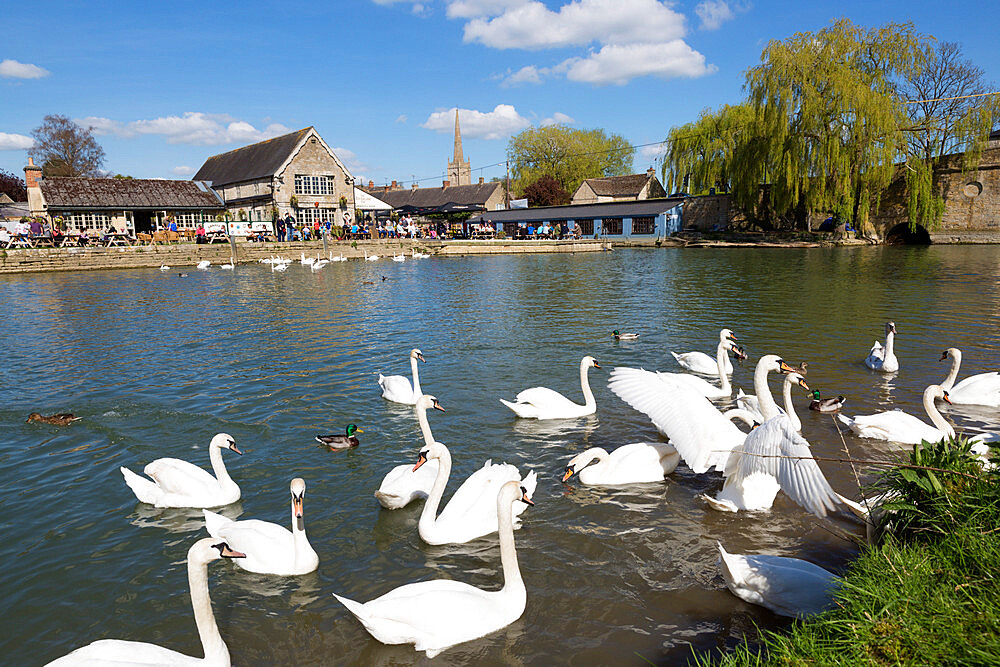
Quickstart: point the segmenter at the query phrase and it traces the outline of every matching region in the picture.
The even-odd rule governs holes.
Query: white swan
[[[415,348],[410,351],[410,362],[413,381],[412,386],[409,379],[404,376],[384,376],[380,373],[377,382],[382,389],[382,398],[393,402],[414,405],[422,393],[419,381],[418,366],[417,361],[426,362],[420,350]]]
[[[392,259],[393,261],[398,262],[405,262],[405,256],[401,251],[399,255],[398,256],[394,254],[393,253]]]
[[[733,594],[747,602],[764,607],[779,615],[801,618],[823,612],[833,605],[832,595],[839,582],[839,577],[821,567],[800,559],[779,556],[730,554],[717,542],[720,555],[720,567],[727,586]]]
[[[426,498],[430,493],[439,470],[439,462],[436,458],[415,470],[412,464],[397,465],[387,473],[374,495],[381,505],[388,509],[400,509],[418,498]],[[434,397],[423,395],[416,402],[414,409],[425,443],[428,446],[434,442],[426,414],[427,409],[432,408],[445,411]]]
[[[160,267],[159,266],[160,271],[169,271],[171,267],[169,265],[165,265],[165,264]]]
[[[708,398],[729,398],[732,393],[732,389],[729,378],[724,369],[724,361],[728,360],[727,351],[737,349],[731,340],[724,338],[720,342],[717,348],[716,369],[716,373],[721,385],[717,386],[699,377],[685,373],[667,373],[659,372],[658,374],[669,378],[690,388]]]
[[[379,256],[375,255],[369,256],[366,249],[363,250],[364,254],[364,259],[367,261],[375,261],[379,260]]]
[[[664,379],[662,375],[639,369],[619,367],[612,372],[609,388],[633,408],[649,416],[660,432],[668,438],[683,460],[694,473],[703,473],[714,467],[718,471],[724,470],[731,450],[744,442],[748,435],[739,429],[704,397],[677,383]],[[791,368],[776,355],[764,355],[757,363],[754,382],[762,402],[762,409],[765,415],[777,415],[777,408],[767,388],[767,377],[769,372],[791,372]]]
[[[486,591],[458,581],[442,579],[407,584],[366,603],[362,604],[335,594],[336,598],[359,620],[373,637],[385,644],[413,643],[416,651],[425,651],[428,658],[432,658],[451,646],[487,635],[512,623],[522,615],[526,604],[526,590],[519,570],[513,532],[513,502],[532,504],[529,491],[515,480],[504,484],[496,495],[494,510],[499,519],[499,536],[504,585],[499,591]]]
[[[945,379],[939,385],[948,393],[951,404],[967,404],[1000,407],[1000,373],[994,371],[974,375],[967,377],[955,385],[962,359],[962,352],[956,348],[949,348],[942,353],[941,361],[951,357],[951,369]]]
[[[347,261],[347,258],[343,255],[342,251],[339,256],[333,256],[331,251],[329,258],[330,261],[335,262],[342,262]]]
[[[421,449],[414,471],[418,469],[427,461],[438,459],[440,467],[433,486],[423,508],[418,524],[418,533],[423,541],[433,545],[463,543],[498,531],[498,519],[493,499],[501,486],[506,482],[515,481],[524,486],[529,495],[534,492],[537,481],[535,471],[529,471],[522,480],[516,467],[509,464],[493,464],[489,461],[467,478],[455,492],[439,516],[438,509],[451,472],[451,456],[446,446],[438,441]],[[524,508],[514,513],[515,519]]]
[[[195,619],[205,658],[196,658],[149,643],[112,639],[98,640],[47,664],[54,667],[64,667],[74,665],[186,665],[200,664],[226,666],[230,665],[229,651],[218,629],[212,609],[208,586],[207,563],[220,558],[243,558],[244,554],[232,550],[226,543],[210,538],[206,538],[196,542],[189,550],[187,556],[187,566],[190,594]]]
[[[203,469],[188,462],[173,458],[163,458],[155,460],[145,466],[144,473],[154,481],[146,479],[124,467],[120,468],[126,483],[135,494],[139,501],[161,508],[209,508],[231,504],[240,498],[240,489],[228,474],[221,453],[224,448],[242,455],[231,435],[219,432],[212,440],[209,446],[210,460],[214,473],[214,477]]]
[[[319,561],[317,554],[308,541],[305,530],[303,514],[304,495],[306,486],[303,479],[295,478],[290,482],[291,504],[291,531],[277,524],[259,520],[247,520],[235,521],[207,510],[203,510],[208,533],[217,540],[223,540],[234,549],[245,554],[245,558],[235,561],[238,567],[251,572],[286,576],[305,574],[317,569]]]
[[[891,441],[906,444],[918,444],[922,441],[935,442],[955,435],[954,429],[941,415],[934,404],[935,398],[940,398],[950,403],[949,393],[939,385],[929,385],[923,393],[923,406],[933,425],[929,425],[919,419],[900,410],[885,411],[871,415],[862,415],[851,418],[840,414],[837,418],[860,437]]]
[[[884,347],[876,340],[868,356],[865,360],[865,365],[870,369],[889,373],[898,371],[899,367],[898,360],[894,353],[894,338],[896,331],[894,323],[890,321],[885,324],[886,343]]]
[[[210,267],[211,263],[209,260],[202,260],[197,264],[197,268],[199,269],[206,270]]]
[[[300,261],[302,265],[311,265],[315,263],[316,259],[311,257],[307,258],[304,254],[304,252],[301,253]]]
[[[283,272],[287,270],[288,264],[283,262],[276,263],[272,263],[271,268],[272,272]]]
[[[234,270],[234,264],[230,263],[226,264],[224,264],[219,267],[220,269],[225,270]]]
[[[594,414],[596,410],[596,402],[588,381],[588,372],[591,367],[601,368],[597,360],[588,355],[583,357],[580,363],[580,382],[585,401],[583,405],[573,402],[557,392],[544,387],[534,387],[521,391],[515,398],[515,403],[500,398],[500,402],[512,410],[519,418],[551,419],[574,418]]]
[[[411,248],[411,256],[415,259],[425,258],[429,258],[430,256],[429,254],[421,252],[416,250],[416,248]]]
[[[673,472],[681,459],[674,447],[665,443],[643,442],[624,445],[609,453],[600,447],[591,448],[575,456],[568,462],[562,481],[566,482],[574,473],[578,473],[581,484],[610,486],[654,482],[661,482],[665,476]]]
[[[792,401],[791,388],[794,383],[809,391],[808,387],[803,376],[798,373],[793,372],[785,374],[783,384],[783,395],[784,409],[779,408],[779,413],[788,415],[796,431],[801,431],[801,422],[797,415]],[[746,395],[740,389],[736,399],[738,407],[750,413],[758,423],[763,423],[766,419],[760,410],[759,401],[755,395]]]
[[[671,353],[679,365],[690,371],[713,376],[717,374],[717,360],[702,352],[696,351],[678,354],[671,351]],[[727,340],[736,341],[737,338],[730,329],[721,329],[719,336],[720,343]],[[725,374],[732,374],[734,369],[727,354],[723,353],[723,365]]]

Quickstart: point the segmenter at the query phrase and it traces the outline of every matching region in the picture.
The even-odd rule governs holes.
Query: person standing
[[[286,240],[291,242],[293,239],[293,233],[295,222],[295,220],[291,213],[287,213],[285,218]]]

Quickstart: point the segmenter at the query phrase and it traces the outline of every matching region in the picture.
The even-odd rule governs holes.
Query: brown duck
[[[60,413],[48,416],[44,416],[36,412],[32,412],[29,416],[25,423],[30,423],[34,422],[43,423],[60,426],[65,426],[82,418],[76,417],[71,413]]]

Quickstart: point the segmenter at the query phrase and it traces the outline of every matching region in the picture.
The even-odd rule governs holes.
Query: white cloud
[[[619,44],[668,41],[683,37],[685,30],[685,17],[658,0],[575,0],[554,12],[537,0],[533,0],[507,10],[494,18],[477,17],[469,21],[464,27],[464,41],[477,42],[498,49],[538,49],[585,45],[596,42],[604,44]]]
[[[498,104],[492,111],[488,112],[466,109],[459,109],[459,118],[463,137],[493,140],[507,137],[529,126],[528,119],[520,115],[512,105]],[[453,132],[456,108],[433,112],[421,127],[445,134]]]
[[[696,6],[695,11],[696,15],[701,19],[701,28],[708,30],[714,30],[719,28],[726,21],[735,18],[735,13],[726,0],[705,0]]]
[[[237,120],[225,114],[208,114],[200,112],[187,112],[180,116],[169,116],[146,120],[138,120],[125,123],[102,117],[91,117],[75,120],[76,123],[84,127],[89,127],[98,135],[113,135],[125,138],[131,138],[141,135],[157,135],[166,137],[167,142],[174,144],[215,145],[234,143],[252,143],[290,132],[290,128],[278,123],[272,123],[260,131],[247,121]]]
[[[566,114],[559,112],[555,112],[552,117],[546,118],[539,122],[539,125],[543,127],[546,126],[558,124],[571,124],[575,122],[574,119]]]
[[[177,166],[172,169],[172,172],[177,175],[182,176],[190,175],[194,173],[195,169],[189,166]]]
[[[523,84],[541,84],[543,76],[548,74],[547,68],[540,68],[533,65],[528,65],[502,78],[501,86],[508,87]]]
[[[571,80],[602,85],[611,84],[624,85],[634,78],[650,75],[668,79],[678,77],[697,77],[717,71],[714,65],[706,65],[705,56],[694,50],[681,39],[663,43],[619,45],[608,45],[584,58],[570,59],[561,64],[566,67],[566,77]]]
[[[19,134],[7,133],[0,132],[0,150],[25,150],[30,148],[33,144],[33,140],[31,137]]]
[[[405,114],[401,114],[395,119],[395,123],[406,124],[408,120],[408,116]]]
[[[371,167],[359,159],[355,152],[342,147],[332,147],[333,151],[355,177],[361,172],[368,172],[373,169]],[[359,179],[359,183],[363,182]]]
[[[32,64],[23,63],[10,59],[6,59],[0,62],[0,77],[7,78],[35,79],[44,77],[50,75],[49,71],[39,66]]]
[[[654,144],[644,146],[639,149],[639,158],[643,161],[654,161],[665,155],[667,148],[666,141]]]
[[[447,7],[447,17],[452,18],[470,18],[500,15],[510,9],[529,4],[532,0],[452,0]]]

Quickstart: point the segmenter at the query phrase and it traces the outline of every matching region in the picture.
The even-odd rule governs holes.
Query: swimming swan
[[[435,459],[439,460],[439,470],[418,521],[418,533],[423,541],[432,545],[463,543],[488,535],[498,530],[498,517],[493,500],[502,485],[510,481],[516,481],[526,489],[529,495],[534,492],[536,485],[536,474],[532,470],[522,479],[516,467],[510,464],[493,464],[489,461],[467,478],[455,492],[439,515],[438,510],[451,470],[451,456],[446,446],[437,441],[421,450],[413,470],[417,470],[426,462]],[[514,513],[515,527],[520,527],[515,517],[526,508],[520,507]]]
[[[390,376],[379,374],[378,383],[382,389],[382,398],[394,402],[413,405],[422,394],[419,381],[417,361],[426,362],[420,350],[412,349],[410,355],[410,362],[413,381],[412,386],[409,379],[402,375]]]
[[[173,458],[160,458],[144,466],[144,473],[154,481],[146,479],[124,467],[120,468],[126,483],[135,494],[139,501],[151,504],[159,508],[209,508],[231,504],[240,498],[240,489],[228,474],[221,453],[224,448],[242,455],[231,435],[221,433],[214,436],[209,446],[210,459],[215,477],[203,469],[188,462]]]
[[[416,499],[428,497],[438,473],[439,461],[435,459],[426,463],[415,470],[413,464],[405,464],[394,467],[386,474],[374,495],[381,505],[388,509],[400,509]],[[416,402],[414,409],[426,446],[430,446],[434,441],[426,414],[427,409],[432,408],[443,411],[445,410],[433,396],[422,395]]]
[[[610,486],[663,481],[664,477],[674,471],[680,459],[679,453],[670,445],[665,443],[642,442],[624,445],[609,453],[604,449],[597,447],[589,449],[575,456],[568,462],[562,481],[565,482],[575,473],[579,475],[580,482],[585,485]]]
[[[208,533],[216,540],[223,540],[233,548],[245,554],[245,558],[235,561],[238,567],[251,572],[284,576],[306,574],[317,569],[319,561],[317,553],[308,542],[305,530],[303,514],[304,495],[306,486],[303,479],[295,478],[290,482],[291,504],[291,531],[277,524],[256,519],[235,521],[207,510],[203,510]]]
[[[870,369],[889,373],[898,371],[899,367],[899,363],[894,353],[894,338],[896,331],[894,323],[890,321],[885,324],[886,343],[884,347],[876,340],[868,356],[865,360],[865,365]]]
[[[702,352],[696,351],[678,354],[671,351],[671,353],[679,365],[690,371],[713,376],[717,374],[717,360]],[[736,341],[737,338],[730,329],[721,329],[719,336],[720,343],[727,340]],[[733,366],[726,353],[722,353],[724,374],[733,374]],[[719,353],[717,347],[717,358]]]
[[[112,639],[98,640],[49,663],[49,667],[65,667],[75,665],[187,665],[191,664],[230,665],[230,656],[226,645],[219,632],[212,609],[208,586],[207,563],[220,558],[243,558],[244,554],[232,550],[226,543],[210,538],[206,538],[196,542],[189,550],[187,556],[187,566],[190,594],[195,619],[205,658],[196,658],[149,643]]]
[[[981,373],[967,377],[956,385],[955,383],[962,360],[962,352],[956,348],[949,348],[942,353],[941,361],[951,357],[951,368],[945,380],[941,382],[941,387],[947,391],[951,404],[968,404],[1000,407],[1000,373],[994,372]]]
[[[838,419],[860,437],[876,439],[908,444],[918,444],[922,441],[937,442],[946,437],[953,437],[955,433],[953,428],[941,415],[934,404],[936,397],[950,403],[949,393],[939,385],[929,385],[923,393],[923,406],[933,425],[929,425],[919,419],[900,410],[885,411],[871,415],[861,415],[850,418],[838,413]]]
[[[580,363],[580,380],[582,392],[585,400],[583,405],[577,404],[557,392],[545,387],[534,387],[521,391],[515,398],[515,403],[500,398],[500,402],[512,410],[519,418],[533,418],[538,420],[573,418],[594,414],[596,410],[596,402],[588,381],[588,372],[591,367],[601,368],[597,360],[588,355],[583,357]]]
[[[522,616],[526,603],[526,589],[519,570],[513,532],[513,502],[533,504],[528,490],[515,481],[509,481],[500,487],[493,507],[499,521],[499,536],[504,585],[499,591],[486,591],[458,581],[442,579],[406,584],[364,604],[340,596],[334,595],[364,626],[375,639],[386,644],[413,643],[416,651],[425,651],[428,658],[432,658],[451,646],[482,637],[505,627]]]
[[[838,577],[821,567],[800,559],[778,556],[729,554],[718,541],[717,544],[720,554],[720,568],[727,586],[733,594],[747,602],[764,607],[779,615],[801,618],[823,612],[833,605],[832,595],[840,581]]]

